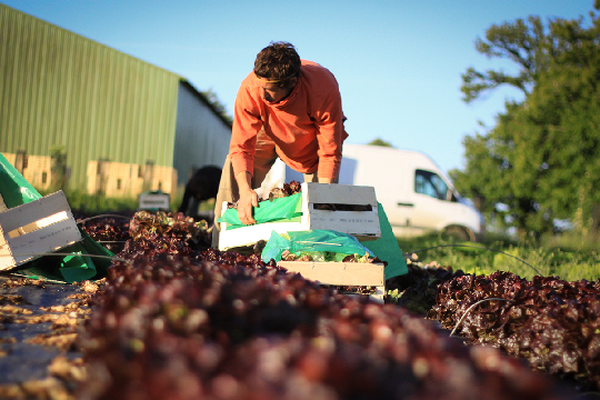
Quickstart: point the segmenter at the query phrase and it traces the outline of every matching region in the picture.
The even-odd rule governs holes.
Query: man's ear
[[[288,88],[294,88],[298,82],[298,77],[294,77],[289,80]]]

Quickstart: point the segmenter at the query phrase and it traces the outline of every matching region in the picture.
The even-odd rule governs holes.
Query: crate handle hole
[[[62,211],[49,216],[23,226],[17,228],[13,230],[8,233],[9,238],[13,239],[13,238],[27,234],[65,220],[69,218],[66,211]]]
[[[373,210],[373,206],[370,204],[348,204],[338,203],[340,204],[332,203],[313,203],[313,209],[318,210],[341,211],[350,211],[369,212]]]

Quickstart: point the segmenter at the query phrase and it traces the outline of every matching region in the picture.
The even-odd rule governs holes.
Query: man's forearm
[[[235,178],[238,184],[240,198],[238,204],[238,215],[242,223],[246,225],[257,223],[253,217],[252,207],[258,207],[258,198],[251,186],[252,176],[248,171],[243,171],[236,174]]]
[[[252,179],[252,175],[247,171],[243,171],[236,174],[235,173],[235,178],[240,192],[250,190],[252,190],[252,184],[251,186]]]

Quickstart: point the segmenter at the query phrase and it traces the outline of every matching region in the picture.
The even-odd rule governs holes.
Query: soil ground
[[[81,354],[76,350],[74,342],[76,337],[77,326],[83,322],[76,314],[81,314],[60,306],[65,306],[78,300],[77,297],[83,294],[81,285],[62,284],[43,282],[11,276],[0,276],[0,385],[19,384],[34,380],[43,380],[49,376],[48,368],[57,355],[72,359],[80,358]],[[62,325],[59,321],[67,322]]]

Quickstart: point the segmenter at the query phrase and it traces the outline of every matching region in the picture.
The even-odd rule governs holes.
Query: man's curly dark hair
[[[291,43],[279,41],[277,42],[272,42],[258,53],[254,65],[254,72],[258,77],[275,81],[278,86],[283,87],[287,86],[289,80],[300,75],[301,60],[295,48]]]

